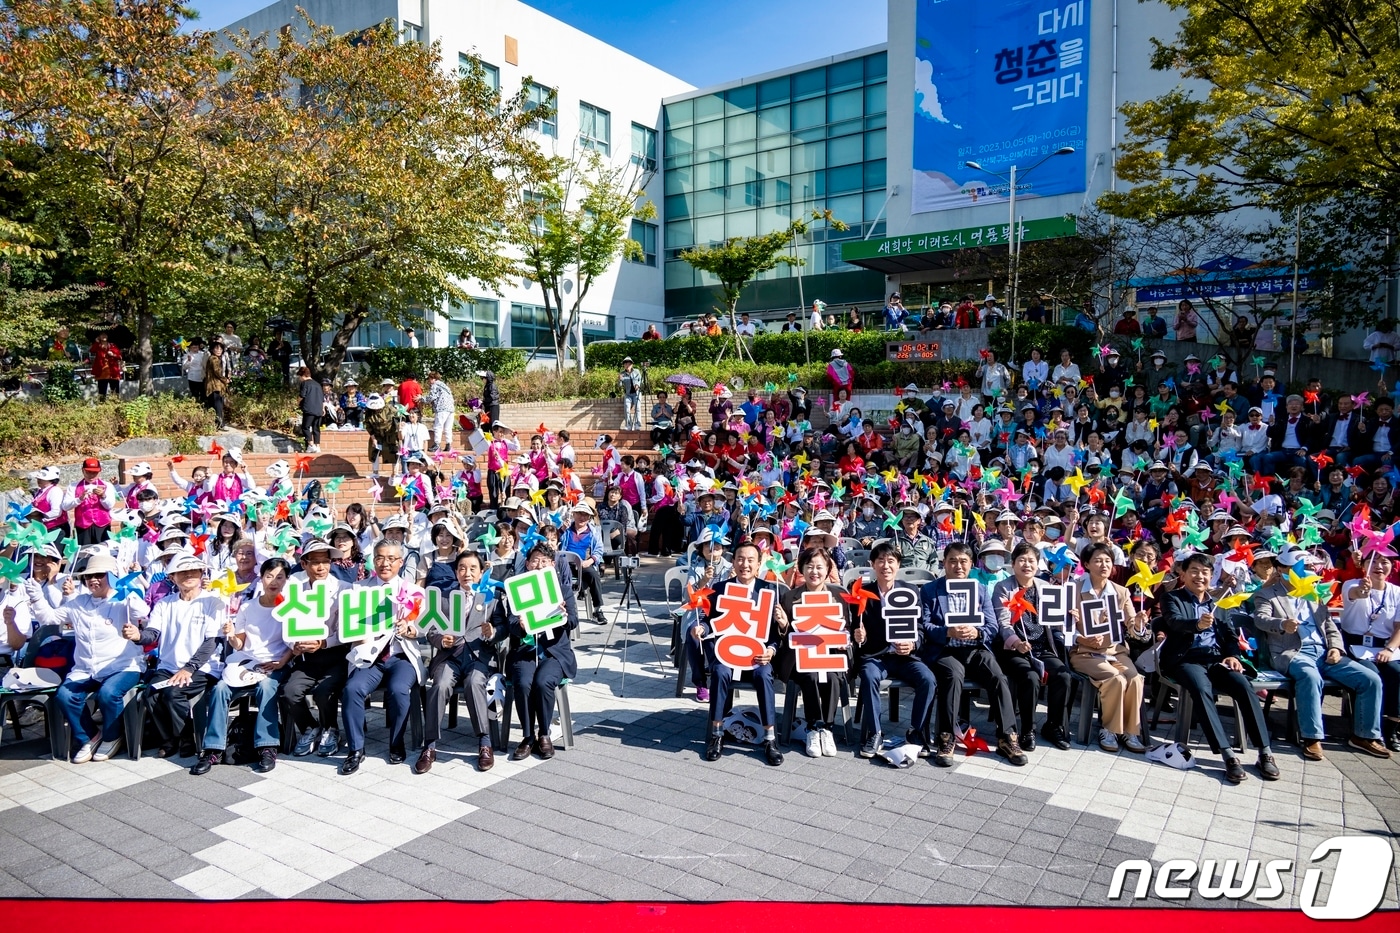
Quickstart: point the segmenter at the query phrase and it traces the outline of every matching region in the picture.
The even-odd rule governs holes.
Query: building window
[[[403,24],[402,34],[404,42],[421,42],[422,34],[421,26],[405,21]]]
[[[657,135],[655,130],[632,122],[631,126],[632,138],[632,151],[631,160],[633,164],[639,166],[646,172],[654,172],[657,167],[656,161],[657,153]]]
[[[606,156],[610,155],[610,113],[586,102],[580,102],[579,117],[579,140],[584,147],[597,151]]]
[[[448,346],[456,346],[460,334],[463,329],[470,331],[474,337],[478,346],[485,347],[499,345],[499,302],[492,299],[472,298],[465,302],[453,301],[449,311]]]
[[[643,255],[632,261],[655,267],[657,260],[657,226],[643,221],[633,220],[631,224],[630,237],[638,243],[641,247]]]
[[[464,77],[472,73],[473,64],[481,69],[484,83],[494,92],[500,94],[500,71],[498,67],[483,61],[478,58],[459,52],[459,75]]]
[[[545,199],[543,195],[526,190],[522,199],[528,210],[532,210],[531,229],[535,236],[544,236],[546,222],[543,211]]]
[[[527,95],[525,105],[526,113],[544,108],[548,115],[535,118],[531,128],[544,135],[557,138],[558,134],[557,113],[557,91],[530,81],[527,87]]]
[[[545,310],[542,306],[518,303],[511,303],[511,346],[519,348],[532,348],[554,350],[554,342],[551,330],[548,325]]]

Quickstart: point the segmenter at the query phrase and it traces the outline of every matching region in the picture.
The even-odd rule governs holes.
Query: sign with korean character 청
[[[328,624],[333,606],[328,584],[324,580],[310,586],[296,580],[289,580],[283,592],[283,599],[273,610],[273,617],[281,623],[283,640],[289,644],[302,641],[318,641],[330,637]]]
[[[919,213],[1007,202],[1011,166],[1024,170],[1037,165],[1034,175],[1018,181],[1017,195],[1041,197],[1086,191],[1091,0],[1002,0],[996,4],[972,0],[916,0],[916,17],[912,213]],[[1073,148],[1074,154],[1041,160],[1065,147]],[[977,163],[983,171],[967,167],[967,162]],[[994,242],[1007,240],[998,230]]]
[[[519,616],[527,634],[534,635],[549,632],[565,624],[566,620],[558,575],[553,568],[543,568],[538,570],[525,572],[506,579],[505,584],[508,605],[512,613]]]
[[[845,626],[844,606],[836,600],[828,590],[805,591],[793,608],[792,631],[789,636],[789,643],[795,653],[796,671],[806,673],[814,673],[824,679],[826,674],[844,672],[848,666],[848,656],[845,652],[850,643],[850,635]]]
[[[776,603],[776,592],[768,587],[759,591],[756,598],[750,595],[750,587],[731,581],[717,597],[710,623],[713,630],[709,637],[715,639],[715,653],[718,661],[738,672],[752,670],[754,659],[765,653]]]
[[[921,613],[921,605],[918,590],[907,584],[897,583],[881,597],[881,611],[885,627],[886,641],[892,644],[899,642],[916,642],[918,633],[918,625]]]

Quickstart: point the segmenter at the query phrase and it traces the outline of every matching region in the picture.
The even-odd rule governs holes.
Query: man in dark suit
[[[754,655],[751,674],[756,693],[760,718],[764,731],[763,749],[767,765],[780,766],[784,757],[777,747],[775,735],[776,722],[772,660],[788,622],[777,604],[777,589],[774,584],[757,578],[762,558],[759,548],[750,541],[736,547],[732,562],[732,576],[716,583],[707,620],[694,625],[694,633],[705,645],[710,674],[710,727],[705,754],[706,761],[716,761],[721,757],[723,745],[723,721],[729,710],[735,670],[718,657],[713,633],[729,628],[731,614],[742,614],[745,607],[752,613],[760,612],[766,603],[774,615],[762,653]],[[745,588],[747,597],[740,606],[727,597],[726,590],[730,584]]]
[[[990,649],[994,639],[1000,637],[1000,627],[993,610],[989,591],[978,581],[970,581],[976,586],[979,622],[973,623],[950,619],[948,582],[969,579],[974,557],[972,547],[964,542],[953,542],[945,548],[943,560],[945,576],[926,584],[921,591],[922,614],[927,638],[921,656],[937,678],[937,736],[933,760],[939,767],[952,767],[955,744],[954,734],[965,679],[970,678],[988,691],[998,735],[996,752],[1015,766],[1028,763],[1015,731],[1017,723],[1008,681]]]
[[[510,760],[522,760],[534,752],[547,761],[555,755],[550,733],[554,716],[556,691],[561,681],[577,677],[577,662],[571,645],[570,634],[578,625],[577,606],[571,569],[566,558],[547,543],[538,543],[527,553],[524,570],[529,571],[553,568],[558,578],[565,620],[563,625],[547,633],[527,634],[521,616],[510,614],[508,626],[509,648],[506,660],[516,708],[524,735],[522,740],[510,756]]]
[[[1274,422],[1268,430],[1270,452],[1264,459],[1264,474],[1277,474],[1294,466],[1302,466],[1308,471],[1310,483],[1315,467],[1308,456],[1323,447],[1320,436],[1322,416],[1305,413],[1303,397],[1296,395],[1289,395],[1285,403],[1286,410],[1277,414]]]
[[[1350,465],[1358,457],[1371,453],[1371,435],[1368,430],[1364,413],[1356,409],[1354,399],[1345,393],[1337,398],[1334,409],[1328,413],[1322,423],[1320,434],[1327,453],[1340,466]]]
[[[495,762],[490,736],[487,684],[495,646],[505,635],[505,600],[498,597],[493,599],[474,590],[484,574],[481,554],[472,550],[460,556],[455,566],[456,586],[465,596],[465,631],[459,635],[448,635],[435,631],[428,635],[428,641],[436,650],[428,669],[429,685],[425,713],[425,744],[412,770],[417,774],[427,773],[436,759],[436,743],[441,737],[442,723],[448,700],[459,685],[463,688],[473,729],[478,739],[478,771],[489,771]],[[453,590],[443,590],[444,609]]]
[[[1365,422],[1364,432],[1367,438],[1368,448],[1365,454],[1356,455],[1351,458],[1354,465],[1371,472],[1375,472],[1393,463],[1393,453],[1395,444],[1400,441],[1400,418],[1395,415],[1394,401],[1387,397],[1382,397],[1376,401],[1374,412]]]

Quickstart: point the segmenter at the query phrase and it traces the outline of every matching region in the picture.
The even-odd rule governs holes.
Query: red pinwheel
[[[216,442],[212,442],[209,451],[210,456],[217,459],[222,456],[225,451],[223,447]]]
[[[1322,451],[1311,459],[1317,464],[1319,470],[1323,470],[1335,460],[1327,454],[1326,451]]]
[[[1265,490],[1267,492],[1273,479],[1256,472],[1251,478],[1251,484],[1252,488]]]
[[[542,422],[537,426],[536,433],[542,436],[549,433],[546,425]]]
[[[785,506],[789,504],[796,504],[798,501],[797,496],[790,492],[786,492],[783,496],[779,498],[778,503],[781,506]]]
[[[1180,533],[1183,527],[1182,520],[1178,517],[1176,513],[1170,513],[1164,521],[1162,530],[1164,534],[1170,535]]]
[[[311,455],[296,455],[294,462],[293,474],[298,475],[303,474],[309,471],[312,459]]]
[[[863,588],[863,579],[857,578],[854,582],[849,593],[840,594],[845,602],[856,606],[857,617],[863,615],[868,602],[879,598],[878,593]]]
[[[1356,466],[1345,467],[1345,472],[1351,479],[1356,480],[1365,472],[1364,468]]]
[[[195,556],[202,556],[205,552],[210,535],[206,534],[204,535],[193,535],[190,539]]]
[[[1228,559],[1247,564],[1252,564],[1254,560],[1254,551],[1257,545],[1252,543],[1246,543],[1237,546],[1233,551],[1228,554]]]
[[[711,606],[710,596],[715,592],[712,588],[706,587],[697,590],[692,586],[687,584],[688,599],[684,607],[687,611],[699,610],[704,613],[709,613]]]
[[[172,463],[180,463],[184,461],[185,457],[182,455],[175,455],[170,458]]]
[[[1026,612],[1035,613],[1035,608],[1026,597],[1027,589],[1019,588],[1009,598],[1003,601],[1003,606],[1010,611],[1012,624],[1019,622],[1022,615]]]
[[[274,514],[274,519],[279,522],[285,521],[289,518],[290,512],[288,502],[285,498],[278,505]]]
[[[1305,403],[1316,404],[1319,402],[1319,393],[1315,391],[1304,391],[1303,396]]]
[[[953,534],[953,527],[951,519],[946,516],[940,520],[937,527],[940,531],[946,534]]]
[[[978,752],[991,752],[987,741],[977,736],[977,730],[970,727],[958,738],[967,757],[972,757]]]

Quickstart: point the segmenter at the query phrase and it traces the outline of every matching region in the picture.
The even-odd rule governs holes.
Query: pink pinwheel
[[[1162,447],[1170,449],[1174,449],[1176,445],[1176,441],[1174,433],[1167,433],[1162,437],[1161,442]]]
[[[1385,554],[1395,537],[1394,529],[1389,527],[1383,532],[1368,531],[1365,535],[1365,540],[1362,545],[1361,552],[1363,559],[1375,554]]]
[[[1197,363],[1191,362],[1193,363],[1187,363],[1187,370],[1189,374],[1196,374],[1200,372],[1200,365]]]
[[[1230,495],[1223,490],[1218,497],[1217,502],[1220,508],[1225,511],[1229,512],[1234,504],[1240,501],[1237,498]]]
[[[370,488],[369,490],[372,501],[378,504],[382,499],[383,487],[377,483],[371,482]]]
[[[1012,482],[1009,479],[1005,485],[994,490],[992,494],[998,499],[1002,507],[1006,508],[1008,503],[1019,501],[1024,497],[1021,494],[1016,492]]]
[[[405,587],[399,589],[394,595],[394,602],[396,609],[395,614],[399,619],[412,620],[416,618],[421,607],[422,595]]]
[[[1358,408],[1364,408],[1367,402],[1369,392],[1363,392],[1358,395],[1352,396],[1352,400]]]
[[[1111,345],[1102,345],[1097,348],[1099,357],[1105,357],[1109,355],[1114,351]]]

